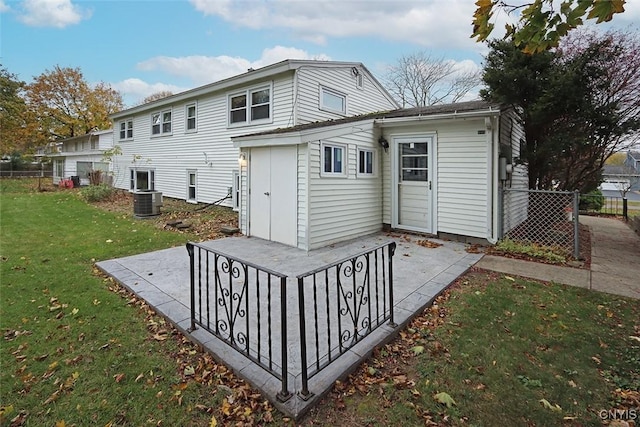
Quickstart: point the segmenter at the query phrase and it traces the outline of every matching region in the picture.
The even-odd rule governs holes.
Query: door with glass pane
[[[431,186],[431,170],[430,155],[432,143],[432,138],[402,138],[396,140],[396,187],[394,205],[396,212],[396,222],[395,226],[409,230],[432,233]]]

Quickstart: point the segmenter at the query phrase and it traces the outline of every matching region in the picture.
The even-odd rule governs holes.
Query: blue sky
[[[425,49],[434,57],[452,60],[462,69],[480,68],[485,48],[470,38],[474,0],[350,0],[328,1],[280,0],[150,0],[128,1],[32,0],[0,0],[0,64],[26,82],[56,65],[63,67],[79,67],[89,83],[106,82],[122,93],[126,104],[133,105],[150,94],[163,90],[179,92],[285,59],[320,59],[363,62],[379,79],[387,67],[402,56]],[[614,17],[614,26],[640,28],[640,0],[628,0],[625,13]],[[496,16],[496,28],[501,28],[510,17]]]

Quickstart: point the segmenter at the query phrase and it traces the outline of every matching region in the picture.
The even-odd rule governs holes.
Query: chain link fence
[[[578,214],[579,192],[511,189],[501,189],[501,204],[502,221],[499,227],[500,237],[525,244],[536,244],[547,247],[560,248],[569,255],[579,259],[579,233]]]

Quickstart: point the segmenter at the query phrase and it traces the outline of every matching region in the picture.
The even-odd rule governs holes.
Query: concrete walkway
[[[558,266],[494,256],[486,256],[478,263],[477,267],[509,274],[545,281],[550,281],[628,297],[640,299],[640,237],[632,231],[628,225],[618,219],[587,216],[580,216],[580,222],[589,227],[591,234],[591,270]]]
[[[422,237],[397,234],[378,234],[309,252],[256,238],[235,237],[205,242],[205,246],[231,256],[249,261],[288,276],[287,307],[292,308],[291,323],[287,325],[289,340],[296,337],[297,329],[297,308],[296,275],[356,254],[392,240],[398,245],[393,259],[394,295],[394,319],[396,327],[384,324],[330,364],[309,382],[309,389],[314,395],[307,400],[300,397],[301,381],[300,344],[296,341],[290,343],[287,356],[289,389],[295,395],[286,402],[278,402],[277,395],[283,384],[262,368],[202,328],[190,332],[190,279],[189,258],[185,246],[96,263],[97,267],[114,278],[124,286],[150,304],[158,313],[166,318],[187,336],[198,343],[259,390],[279,409],[287,415],[297,418],[317,403],[336,381],[361,364],[375,347],[394,336],[411,318],[432,302],[434,298],[478,261],[482,255],[467,253],[462,243],[429,239],[440,244],[438,248],[428,248],[418,244]],[[270,340],[276,350],[281,344],[279,334],[274,334]],[[323,312],[316,312],[320,318]]]

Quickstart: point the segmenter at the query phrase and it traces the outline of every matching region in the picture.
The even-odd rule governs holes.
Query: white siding
[[[309,180],[308,225],[309,249],[319,248],[336,242],[353,238],[379,231],[382,225],[381,220],[382,201],[381,190],[382,180],[379,171],[375,177],[357,176],[357,147],[365,147],[375,150],[375,156],[381,156],[374,138],[374,131],[371,125],[367,125],[367,129],[321,142],[340,144],[347,146],[346,163],[347,177],[321,177],[321,164],[320,141],[309,142]]]
[[[526,166],[521,164],[516,166],[515,159],[520,157],[520,142],[525,140],[524,129],[520,124],[514,111],[511,110],[501,117],[500,130],[500,134],[501,144],[506,144],[511,145],[513,166],[513,172],[510,180],[506,182],[504,188],[507,190],[524,190],[528,189],[528,175]],[[524,191],[505,191],[503,201],[503,233],[507,232],[521,223],[527,218],[528,206],[528,193]]]
[[[248,179],[248,164],[245,160],[240,166],[240,198],[239,221],[239,227],[242,234],[247,235],[248,233],[248,198],[249,194]]]
[[[251,87],[265,83],[273,82],[272,95],[272,123],[228,128],[227,96],[242,87],[212,94],[197,100],[190,100],[163,107],[162,111],[172,108],[172,135],[151,137],[151,113],[158,110],[150,109],[133,117],[134,137],[131,141],[115,141],[122,149],[122,156],[117,156],[117,178],[114,183],[117,187],[128,189],[128,170],[132,167],[155,169],[155,189],[162,192],[165,196],[182,199],[186,199],[186,169],[197,170],[198,176],[198,202],[210,203],[225,197],[232,184],[232,170],[238,168],[239,149],[234,148],[230,138],[237,135],[259,132],[289,125],[291,120],[293,91],[291,72],[270,80],[252,83]],[[185,105],[197,101],[197,132],[186,133]],[[231,198],[222,203],[227,206],[231,206]]]
[[[304,145],[298,145],[297,178],[298,182],[297,190],[298,194],[297,201],[297,219],[298,247],[302,249],[308,249],[307,231],[308,227],[307,223],[308,219],[308,181],[308,164],[309,160],[308,155],[309,151],[308,146],[303,144]]]
[[[352,74],[352,67],[330,68],[323,68],[319,66],[303,67],[299,69],[298,74],[297,115],[298,119],[296,124],[301,124],[323,120],[332,119],[363,114],[372,112],[390,110],[397,108],[378,88],[365,72],[360,71],[364,80],[362,89],[357,87],[357,77]],[[347,95],[347,110],[345,115],[327,111],[320,110],[320,85]]]

